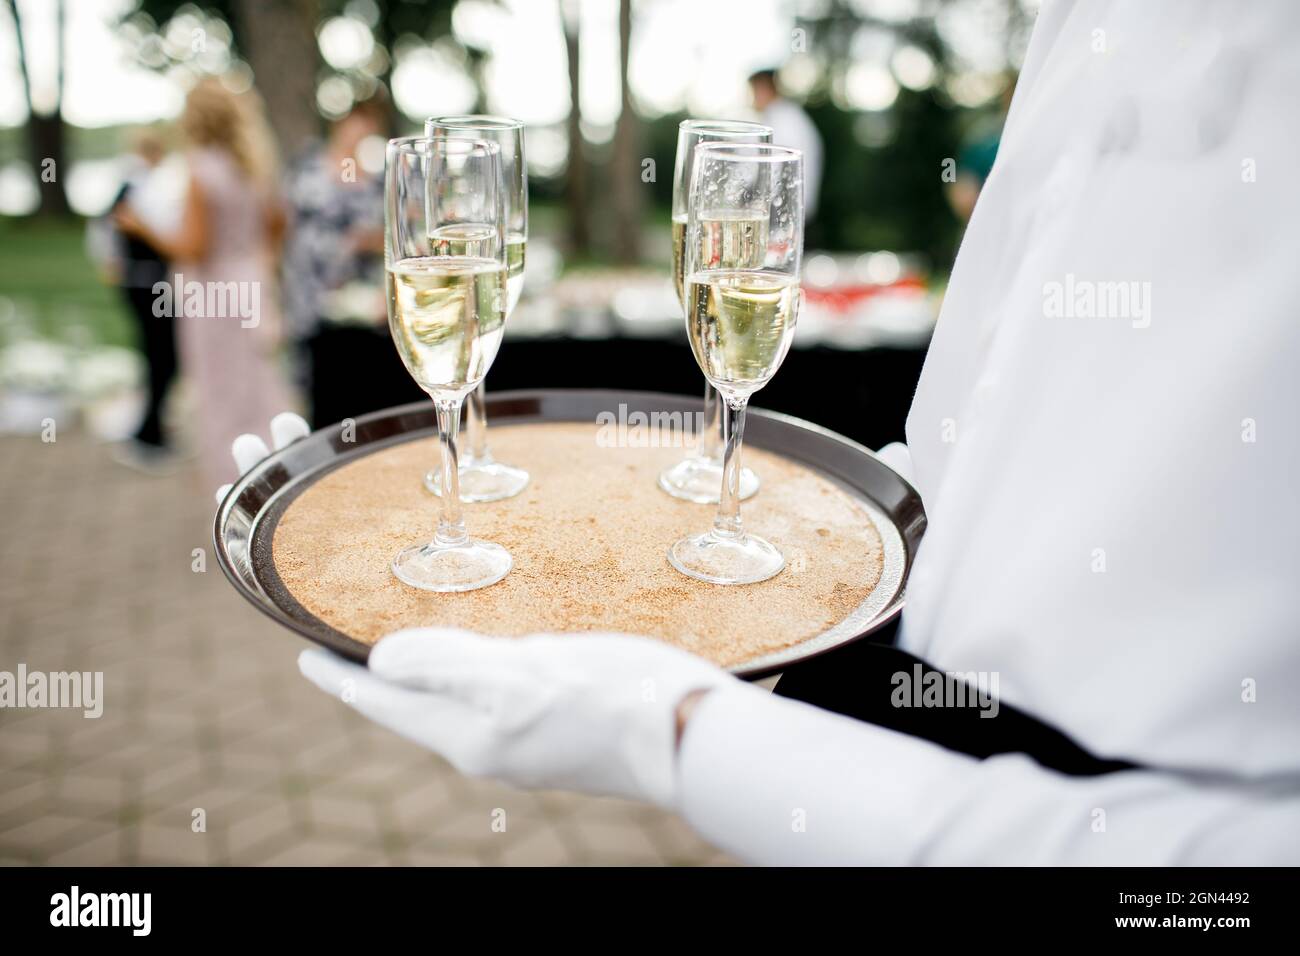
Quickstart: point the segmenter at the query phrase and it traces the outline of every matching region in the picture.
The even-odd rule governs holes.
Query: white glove
[[[676,800],[677,708],[690,693],[742,683],[703,659],[651,639],[619,634],[534,635],[517,639],[486,637],[452,627],[402,630],[383,638],[371,652],[368,669],[319,648],[302,652],[299,667],[308,679],[382,725],[441,754],[466,774],[493,776],[519,786],[559,788],[642,799],[672,807]],[[270,430],[276,451],[311,432],[301,417],[285,411],[272,420]],[[241,475],[270,453],[263,439],[247,433],[236,438],[231,449]],[[219,503],[231,486],[217,490]]]
[[[270,428],[274,449],[278,451],[295,441],[310,434],[311,430],[307,422],[297,414],[285,411],[275,416],[270,423]],[[240,435],[233,441],[231,451],[241,476],[270,453],[266,444],[261,437],[250,433]],[[219,487],[216,493],[216,499],[219,505],[233,485],[227,484]]]
[[[912,462],[908,446],[901,442],[891,442],[880,448],[875,454],[883,462],[910,483],[914,481]]]
[[[651,639],[619,634],[533,635],[516,639],[487,637],[449,627],[402,630],[382,639],[371,652],[368,669],[318,649],[304,651],[298,661],[303,674],[327,692],[337,695],[374,721],[444,756],[463,773],[495,777],[521,787],[566,789],[647,800],[669,808],[676,804],[676,708],[691,692],[740,683],[724,671],[693,655]]]

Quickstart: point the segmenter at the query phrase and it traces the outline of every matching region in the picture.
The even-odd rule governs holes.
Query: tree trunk
[[[639,262],[641,241],[642,184],[639,150],[639,119],[634,111],[628,77],[631,30],[631,0],[620,0],[619,30],[620,60],[621,108],[615,131],[613,146],[612,188],[615,225],[613,236],[613,248],[616,261],[626,264]]]
[[[287,160],[320,132],[315,83],[319,62],[316,32],[319,11],[317,0],[237,0],[240,43],[253,71],[257,88],[265,104],[269,123],[276,137],[282,157]]]
[[[566,201],[568,217],[568,229],[570,252],[584,256],[589,250],[590,244],[587,187],[587,171],[581,122],[580,81],[579,3],[562,0],[561,5],[568,62],[568,75],[571,104],[567,124],[569,150],[566,174]]]
[[[15,31],[19,68],[29,114],[28,129],[28,152],[38,191],[38,215],[54,217],[70,215],[71,211],[63,185],[67,170],[65,166],[65,141],[61,110],[64,76],[65,11],[63,1],[59,0],[56,17],[57,45],[56,101],[53,114],[37,114],[32,105],[30,77],[21,20],[16,0],[9,0],[8,5]]]
[[[62,117],[57,111],[54,115],[30,114],[28,129],[30,157],[39,193],[38,215],[51,218],[69,216],[72,211],[67,199],[64,184],[68,171],[65,161],[65,138]],[[47,168],[51,171],[53,178],[46,172]],[[47,165],[46,160],[53,161]]]

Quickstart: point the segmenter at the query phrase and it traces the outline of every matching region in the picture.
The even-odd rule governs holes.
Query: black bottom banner
[[[589,869],[558,870],[374,869],[10,869],[0,872],[0,917],[6,942],[76,933],[80,943],[154,939],[168,944],[241,942],[370,943],[409,937],[434,942],[450,930],[496,944],[511,929],[536,942],[563,926],[564,946],[590,938],[604,947],[621,940],[683,937],[696,945],[713,930],[732,941],[751,933],[765,941],[788,926],[807,941],[811,923],[827,944],[847,931],[867,945],[875,930],[890,939],[914,935],[928,944],[948,939],[970,941],[1042,940],[1044,932],[1069,939],[1134,938],[1149,942],[1204,938],[1228,944],[1260,930],[1276,933],[1292,921],[1294,870],[1129,870]]]

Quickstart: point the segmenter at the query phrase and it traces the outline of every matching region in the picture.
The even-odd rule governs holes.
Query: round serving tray
[[[327,427],[267,457],[236,482],[217,510],[214,527],[214,545],[221,568],[238,591],[262,612],[292,630],[353,660],[365,662],[371,646],[330,626],[305,609],[286,589],[271,560],[275,527],[291,501],[324,475],[362,456],[402,443],[436,436],[435,412],[431,402],[421,402],[358,417],[347,442],[341,425]],[[871,634],[902,613],[905,581],[927,521],[919,496],[907,482],[864,447],[826,429],[792,417],[755,408],[747,412],[745,443],[790,458],[828,478],[859,502],[875,524],[882,540],[884,559],[881,580],[860,606],[830,629],[781,650],[732,666],[731,672],[748,680],[763,677]],[[596,422],[599,413],[622,404],[631,412],[696,412],[701,402],[682,396],[639,392],[537,390],[488,394],[487,405],[490,422],[497,425],[554,422]]]

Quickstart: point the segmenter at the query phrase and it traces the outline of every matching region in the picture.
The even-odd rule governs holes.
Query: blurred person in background
[[[754,73],[749,78],[753,104],[760,115],[760,122],[773,128],[773,144],[802,150],[804,157],[805,183],[805,220],[814,220],[817,209],[822,169],[822,140],[814,123],[802,107],[781,95],[774,70],[766,69]]]
[[[187,144],[189,180],[178,229],[169,235],[156,230],[129,207],[119,207],[114,219],[125,234],[147,243],[172,264],[170,297],[153,305],[156,313],[168,304],[179,314],[178,333],[182,370],[197,391],[200,463],[206,479],[220,481],[229,477],[229,451],[232,440],[287,405],[290,397],[278,370],[274,354],[277,325],[272,259],[284,226],[283,211],[273,196],[276,163],[260,102],[254,93],[234,94],[217,77],[201,80],[189,93],[179,122]],[[201,290],[204,301],[197,304],[190,291]]]
[[[167,466],[173,453],[163,429],[162,412],[166,397],[177,371],[175,321],[171,313],[154,314],[155,284],[166,280],[170,269],[165,254],[139,233],[122,233],[119,240],[114,275],[136,325],[138,346],[147,366],[147,394],[144,414],[133,437],[116,448],[115,457],[126,464],[148,470]],[[141,129],[133,138],[130,170],[110,210],[115,214],[123,212],[148,225],[152,233],[165,236],[175,230],[180,216],[180,197],[162,166],[168,150],[162,138],[154,130]]]
[[[383,272],[383,176],[366,169],[358,152],[368,138],[388,139],[391,114],[382,88],[332,124],[328,139],[303,153],[286,177],[285,193],[289,217],[283,276],[287,336],[294,345],[296,370],[308,394],[314,428],[391,406],[420,400],[423,395],[403,368],[388,331]]]

